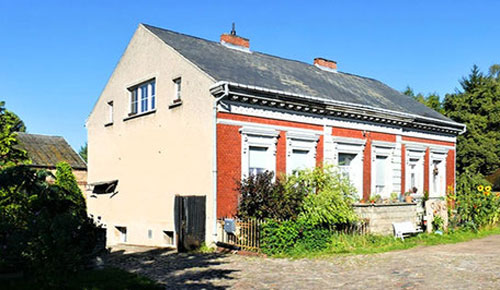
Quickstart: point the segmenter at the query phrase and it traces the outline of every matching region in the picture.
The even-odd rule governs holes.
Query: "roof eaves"
[[[429,121],[433,123],[448,125],[462,128],[462,131],[458,133],[461,134],[465,133],[466,128],[465,124],[436,119],[408,113],[390,110],[364,105],[322,98],[300,94],[254,86],[225,81],[219,81],[210,87],[210,92],[216,92],[218,87],[226,85],[248,90],[280,95],[303,99],[323,104],[337,106],[362,109],[403,118],[408,118],[414,120],[420,120]]]

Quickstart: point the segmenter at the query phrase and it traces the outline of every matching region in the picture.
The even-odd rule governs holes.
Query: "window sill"
[[[173,108],[181,106],[183,102],[181,101],[183,100],[178,100],[174,101],[174,102],[170,104],[168,108],[170,109],[174,109]]]
[[[104,127],[108,127],[113,125],[113,122],[109,122],[109,123],[104,124]]]
[[[123,119],[123,121],[127,121],[133,119],[144,116],[156,113],[156,109],[152,110],[146,112],[130,115],[127,117]]]

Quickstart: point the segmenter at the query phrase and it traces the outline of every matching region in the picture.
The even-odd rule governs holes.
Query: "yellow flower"
[[[490,192],[489,191],[485,191],[484,194],[487,196],[489,196]]]
[[[480,190],[482,192],[484,189],[483,185],[479,185],[477,188],[479,192]]]
[[[484,188],[486,192],[487,190],[488,192],[491,191],[491,186],[487,186]]]

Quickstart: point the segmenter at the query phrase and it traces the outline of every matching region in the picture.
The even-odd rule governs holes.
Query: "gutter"
[[[213,232],[215,243],[217,240],[217,189],[218,191],[217,182],[217,106],[220,100],[229,95],[229,84],[221,84],[217,83],[209,88],[211,93],[213,88],[220,88],[221,85],[223,89],[221,96],[215,98],[213,109],[213,138],[214,142],[213,151],[213,168],[212,172],[213,176],[213,218],[214,216]]]
[[[407,118],[413,121],[418,120],[423,120],[445,125],[449,125],[457,127],[463,127],[459,134],[463,134],[465,131],[465,125],[463,124],[451,121],[440,120],[428,117],[407,113],[384,109],[347,102],[331,100],[322,98],[276,90],[255,86],[251,86],[238,83],[224,81],[220,81],[210,87],[211,94],[215,95],[221,92],[221,86],[232,86],[238,88],[266,93],[275,94],[309,100],[318,103],[345,108],[354,108],[368,110],[373,112],[386,114],[397,117]]]

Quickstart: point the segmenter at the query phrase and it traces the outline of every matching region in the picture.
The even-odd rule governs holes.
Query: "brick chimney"
[[[231,31],[229,35],[225,33],[221,35],[220,40],[221,44],[234,48],[239,48],[245,50],[249,50],[249,39],[244,38],[237,35],[236,36],[235,25],[233,22]]]
[[[319,68],[324,70],[329,71],[337,72],[337,62],[335,61],[322,58],[315,58],[314,61],[314,65]]]

